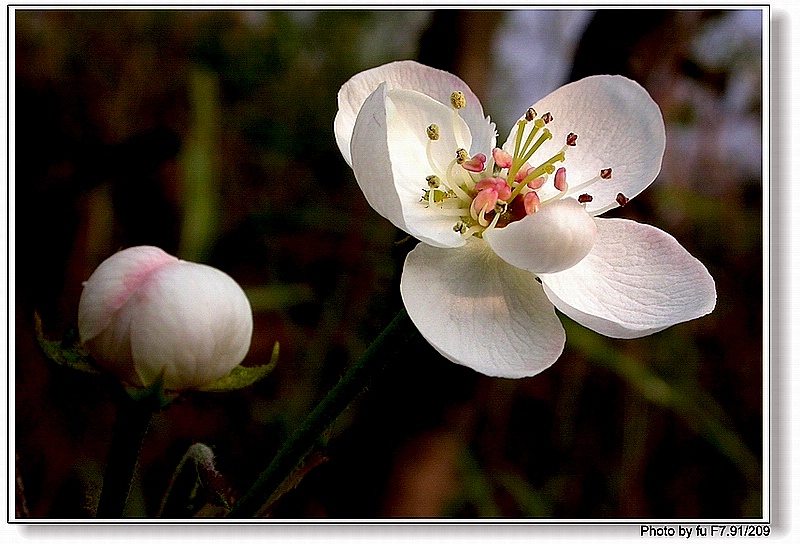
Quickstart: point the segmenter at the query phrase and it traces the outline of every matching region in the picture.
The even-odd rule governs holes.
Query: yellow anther
[[[435,141],[439,139],[440,135],[439,127],[435,124],[431,124],[426,128],[426,132],[429,140]]]
[[[466,105],[466,99],[464,93],[460,91],[454,91],[450,96],[450,100],[453,107],[458,110],[464,108]]]
[[[456,151],[456,161],[458,164],[462,164],[468,160],[469,160],[469,156],[466,150],[462,148],[461,148]]]
[[[439,177],[435,175],[430,175],[426,177],[426,179],[427,183],[430,188],[435,189],[439,187],[441,183],[441,181]]]

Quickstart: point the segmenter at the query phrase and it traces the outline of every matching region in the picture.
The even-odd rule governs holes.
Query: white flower
[[[564,86],[533,105],[516,124],[503,148],[496,148],[496,130],[465,83],[454,75],[404,60],[362,72],[345,83],[339,92],[335,131],[337,143],[371,206],[392,223],[422,241],[406,258],[401,281],[401,294],[409,315],[424,337],[446,358],[491,376],[520,377],[535,375],[551,365],[562,352],[566,336],[553,307],[595,332],[618,338],[637,338],[710,313],[717,302],[714,283],[707,270],[668,234],[653,227],[622,219],[604,219],[595,217],[627,202],[647,187],[658,175],[665,146],[665,132],[660,110],[641,85],[620,76],[594,76]]]
[[[118,252],[104,261],[85,282],[79,305],[78,326],[81,340],[98,363],[127,383],[139,387],[149,387],[163,373],[165,390],[177,390],[199,388],[225,376],[244,359],[250,345],[252,330],[252,313],[249,302],[240,286],[226,274],[209,266],[180,260],[153,246],[137,246]]]

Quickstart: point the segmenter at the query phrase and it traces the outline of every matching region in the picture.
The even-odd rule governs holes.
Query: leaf
[[[45,356],[52,361],[62,366],[81,371],[93,374],[104,374],[97,366],[94,360],[88,353],[78,340],[76,335],[71,339],[69,334],[63,341],[52,340],[45,338],[42,329],[41,317],[36,313],[34,316],[36,337],[39,346]]]
[[[270,360],[270,362],[266,365],[251,367],[245,367],[240,365],[234,368],[227,376],[223,377],[200,389],[205,392],[226,392],[240,389],[247,387],[260,380],[270,373],[277,364],[279,353],[279,343],[275,342]]]

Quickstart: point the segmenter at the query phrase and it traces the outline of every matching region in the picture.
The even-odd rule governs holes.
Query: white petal
[[[401,294],[410,317],[427,341],[449,360],[490,376],[517,378],[538,374],[555,362],[563,350],[565,333],[553,308],[533,275],[501,261],[481,240],[472,239],[463,248],[441,249],[420,244],[407,256],[401,280]]]
[[[376,211],[399,228],[427,243],[439,247],[458,247],[464,243],[459,234],[452,230],[457,218],[445,216],[427,208],[420,200],[427,185],[426,176],[437,173],[429,163],[426,152],[427,137],[425,128],[433,122],[441,126],[442,139],[431,143],[435,152],[434,161],[443,168],[451,161],[458,146],[457,142],[469,143],[469,131],[462,119],[454,117],[451,109],[422,94],[411,91],[386,91],[386,86],[382,83],[377,90],[367,98],[357,118],[351,145],[354,172],[358,183],[369,203]]]
[[[450,96],[453,91],[462,91],[467,99],[466,107],[459,112],[469,126],[473,137],[473,149],[469,149],[470,155],[492,149],[496,142],[495,126],[485,117],[479,100],[463,81],[450,73],[422,65],[413,61],[400,61],[383,65],[357,74],[344,84],[338,94],[338,110],[334,123],[335,136],[341,152],[347,162],[352,166],[351,149],[350,143],[358,114],[367,99],[381,83],[385,83],[388,90],[395,89],[415,90],[427,95],[445,105],[449,105]]]
[[[559,272],[578,264],[590,251],[595,242],[596,227],[593,219],[576,200],[570,198],[552,202],[532,214],[503,228],[486,231],[483,236],[497,255],[510,264],[536,274]]]
[[[637,338],[710,313],[717,302],[714,282],[705,267],[685,250],[672,236],[654,227],[622,219],[595,219],[598,229],[596,243],[588,256],[574,267],[556,274],[544,274],[540,276],[547,295],[557,308],[582,325],[604,335],[619,338]]]
[[[156,269],[179,260],[155,246],[136,246],[120,251],[103,261],[85,283],[79,304],[78,317],[78,325],[81,341],[85,343],[98,335],[109,326],[114,315],[126,302],[142,282],[146,281],[151,273]]]
[[[600,75],[588,77],[561,87],[532,106],[540,116],[549,111],[554,118],[547,126],[554,136],[540,148],[529,162],[533,167],[555,155],[564,145],[566,137],[571,131],[578,135],[577,146],[568,148],[565,161],[557,165],[566,167],[568,184],[572,187],[596,177],[603,168],[612,168],[612,179],[601,180],[582,191],[594,197],[585,209],[592,215],[617,206],[616,199],[618,192],[630,199],[637,195],[653,182],[660,170],[666,142],[664,123],[659,107],[639,84],[621,76]],[[513,152],[516,130],[516,124],[504,148]],[[525,138],[533,123],[528,123]]]
[[[200,387],[226,375],[243,360],[249,348],[252,330],[252,314],[249,303],[243,291],[233,279],[217,269],[201,264],[180,261],[157,271],[138,294],[130,309],[132,317],[130,324],[131,351],[139,378],[144,385],[150,385],[164,369],[165,388],[179,390]]]

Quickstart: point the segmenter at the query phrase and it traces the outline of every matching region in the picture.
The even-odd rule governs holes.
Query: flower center
[[[466,238],[473,236],[482,237],[485,231],[506,226],[538,211],[552,202],[572,197],[583,205],[592,201],[592,195],[581,191],[599,180],[611,178],[612,168],[604,168],[593,178],[570,187],[567,181],[565,168],[556,166],[563,162],[569,149],[577,145],[578,136],[572,132],[566,134],[564,147],[540,163],[541,157],[534,159],[543,144],[554,137],[547,125],[554,119],[550,111],[540,115],[530,107],[523,118],[517,123],[513,154],[500,148],[493,149],[489,158],[481,152],[471,157],[464,148],[447,151],[452,158],[447,165],[438,164],[433,158],[443,156],[437,145],[443,145],[440,135],[446,128],[432,123],[426,128],[427,142],[427,159],[432,172],[427,178],[420,203],[436,213],[453,217],[456,221],[452,229]],[[461,92],[453,92],[450,100],[454,115],[453,131],[460,111],[467,103]],[[555,194],[543,199],[539,194],[550,187],[556,188]]]

